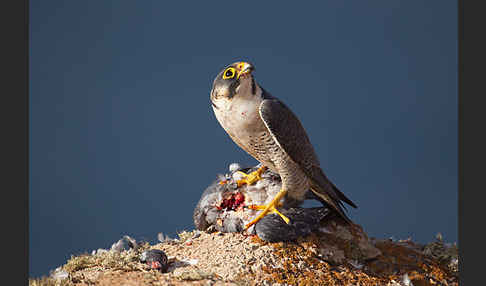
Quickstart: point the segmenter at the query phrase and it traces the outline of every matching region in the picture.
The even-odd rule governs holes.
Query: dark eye
[[[223,79],[230,79],[234,77],[235,75],[235,69],[233,68],[229,68],[227,69],[226,69],[223,75]]]

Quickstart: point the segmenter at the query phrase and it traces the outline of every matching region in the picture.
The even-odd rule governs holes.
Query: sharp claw
[[[241,171],[236,171],[239,173],[243,175],[244,177],[243,179],[237,180],[237,186],[240,187],[245,184],[246,184],[250,185],[262,179],[261,174],[268,168],[264,166],[261,167],[255,171],[249,174],[247,174]]]
[[[286,216],[281,213],[275,208],[274,210],[273,208],[273,212],[279,215],[286,223],[287,224],[289,224],[290,220],[290,219],[286,217]]]
[[[255,222],[251,222],[246,225],[244,230],[246,230],[252,226],[254,223],[255,225]]]
[[[253,205],[249,205],[248,208],[256,210],[263,210],[257,217],[248,224],[245,227],[245,231],[246,230],[250,227],[255,224],[259,221],[265,216],[269,213],[274,213],[278,214],[287,224],[291,221],[287,217],[278,211],[276,207],[281,205],[280,200],[280,199],[286,195],[287,191],[283,189],[279,191],[279,192],[272,200],[269,204],[263,206]]]
[[[239,180],[235,183],[237,183],[237,187],[240,187],[245,184],[249,184],[248,183],[246,180],[242,179],[243,180]]]

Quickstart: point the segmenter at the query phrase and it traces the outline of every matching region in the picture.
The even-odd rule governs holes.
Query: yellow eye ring
[[[235,77],[236,73],[236,72],[235,68],[231,67],[229,68],[228,68],[224,71],[223,75],[223,79],[230,79],[234,77]]]

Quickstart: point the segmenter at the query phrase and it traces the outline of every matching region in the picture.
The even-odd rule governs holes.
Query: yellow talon
[[[269,204],[265,205],[255,205],[247,206],[250,208],[256,210],[263,210],[257,217],[245,226],[245,230],[255,224],[265,216],[271,213],[275,213],[279,215],[287,224],[290,222],[290,219],[278,211],[276,207],[281,206],[280,199],[286,195],[287,191],[282,189],[279,192],[272,200]]]
[[[245,177],[243,179],[237,180],[237,186],[240,187],[245,184],[251,185],[261,179],[261,174],[268,168],[264,166],[262,166],[255,171],[249,174],[243,173],[245,172],[237,171]]]

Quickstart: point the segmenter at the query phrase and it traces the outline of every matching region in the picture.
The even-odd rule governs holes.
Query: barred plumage
[[[257,84],[251,72],[253,68],[249,63],[239,62],[231,65],[225,69],[215,78],[211,95],[211,100],[215,114],[219,122],[235,143],[271,170],[280,174],[282,181],[282,189],[286,191],[286,196],[298,201],[303,201],[307,190],[314,192],[321,201],[326,203],[336,210],[341,217],[350,222],[342,208],[342,200],[353,207],[357,206],[343,194],[335,185],[330,182],[321,169],[319,160],[301,123],[288,107],[275,97],[271,95]],[[233,69],[238,73],[238,77],[226,78],[222,74],[229,69]]]

